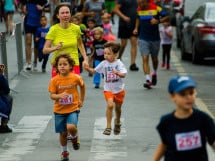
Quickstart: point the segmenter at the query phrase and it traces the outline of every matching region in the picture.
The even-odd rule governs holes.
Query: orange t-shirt
[[[59,75],[56,76],[52,78],[49,84],[48,91],[51,93],[59,94],[65,92],[69,93],[69,95],[67,98],[56,100],[54,102],[54,112],[60,114],[65,114],[73,112],[77,110],[79,110],[78,103],[79,103],[79,99],[78,86],[82,87],[84,86],[84,82],[80,75],[75,74],[71,73],[70,74],[68,77],[63,77]]]

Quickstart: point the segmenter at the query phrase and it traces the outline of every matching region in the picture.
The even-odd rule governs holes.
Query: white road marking
[[[113,133],[113,129],[111,135],[109,136],[104,135],[103,132],[106,126],[106,118],[104,117],[100,118],[98,118],[95,120],[94,129],[94,133],[91,148],[91,152],[88,161],[112,161],[112,160],[116,161],[121,160],[126,160],[127,156],[127,148],[128,147],[124,146],[123,139],[126,135],[126,132],[124,124],[124,120],[122,117],[121,122],[122,122],[121,133],[118,135],[114,135]],[[114,125],[113,121],[112,124],[113,125]]]
[[[41,115],[39,116],[24,116],[19,122],[17,126],[13,129],[14,137],[9,136],[3,143],[0,149],[0,160],[3,161],[17,161],[21,160],[21,156],[31,152],[35,149],[40,138],[42,134],[46,128],[52,116],[46,115]]]

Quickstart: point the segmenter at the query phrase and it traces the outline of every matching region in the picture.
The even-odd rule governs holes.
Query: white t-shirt
[[[172,28],[173,27],[169,26],[166,28],[164,28],[163,25],[160,29],[161,39],[161,44],[172,44],[172,37],[169,37],[166,33],[166,32],[170,33],[168,32],[172,32]]]
[[[101,73],[104,75],[104,91],[110,91],[115,94],[118,93],[124,89],[124,84],[121,78],[115,74],[113,73],[113,69],[115,69],[119,71],[121,73],[127,73],[127,70],[124,64],[118,59],[117,60],[113,62],[109,62],[106,60],[103,61],[95,68],[96,72]]]

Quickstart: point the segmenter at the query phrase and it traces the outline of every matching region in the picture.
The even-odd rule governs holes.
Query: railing
[[[22,23],[16,23],[14,27],[14,30],[11,36],[8,39],[5,32],[0,32],[0,63],[5,65],[5,75],[8,79],[9,81],[8,66],[8,60],[7,55],[8,57],[7,50],[7,45],[9,45],[15,42],[12,42],[12,39],[15,38],[16,51],[17,55],[16,64],[17,62],[17,70],[18,68],[17,74],[19,75],[20,73],[23,69],[23,51],[22,34]]]

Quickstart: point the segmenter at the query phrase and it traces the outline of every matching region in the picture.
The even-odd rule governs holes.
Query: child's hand
[[[58,97],[62,98],[66,98],[70,95],[68,94],[70,93],[64,92],[58,95],[60,96]]]
[[[78,104],[79,110],[83,105],[83,103],[80,99]]]
[[[118,75],[119,74],[118,70],[114,69],[112,70],[114,74]]]

